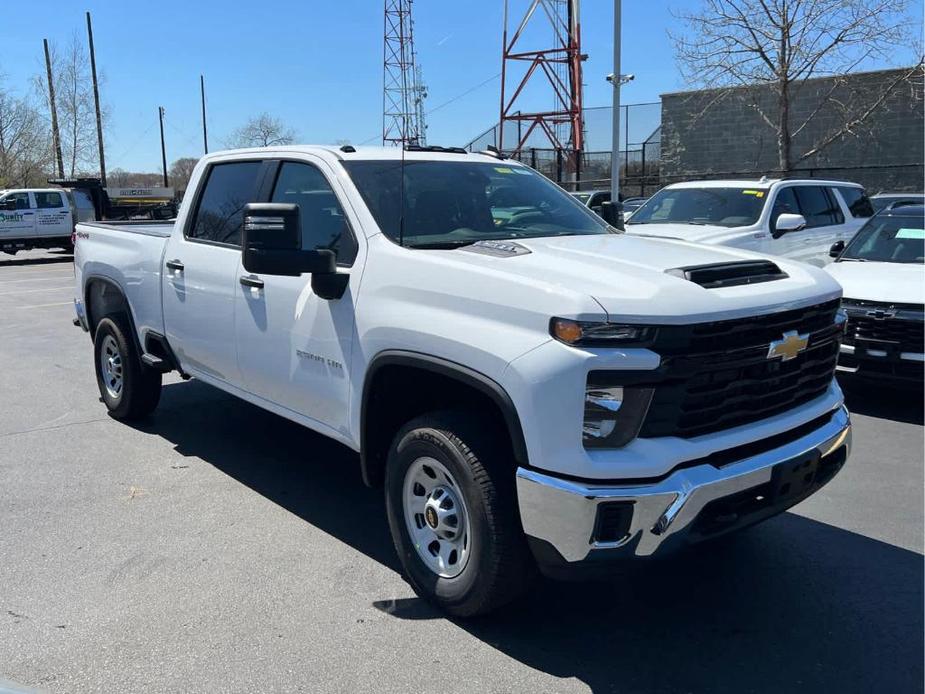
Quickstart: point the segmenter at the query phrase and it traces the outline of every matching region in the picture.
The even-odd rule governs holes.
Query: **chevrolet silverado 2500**
[[[199,162],[175,223],[89,223],[78,226],[75,256],[77,320],[93,338],[95,370],[102,399],[115,419],[144,417],[157,406],[163,371],[177,370],[335,439],[359,453],[364,482],[384,487],[388,519],[397,552],[413,589],[457,616],[486,612],[518,596],[536,571],[560,576],[628,557],[648,557],[727,533],[777,514],[815,492],[838,472],[848,456],[851,423],[833,374],[844,324],[838,283],[818,268],[737,250],[622,234],[531,168],[491,156],[439,148],[379,149],[291,146],[210,154]]]

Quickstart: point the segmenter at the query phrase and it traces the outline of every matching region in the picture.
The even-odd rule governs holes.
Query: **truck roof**
[[[379,147],[323,145],[281,145],[279,146],[226,150],[209,153],[203,159],[223,158],[229,155],[259,153],[264,154],[303,153],[346,161],[353,160],[399,160],[403,158],[407,161],[477,161],[498,164],[499,159],[495,156],[469,152],[449,151],[434,149],[404,150],[399,147]],[[507,165],[522,165],[514,160],[504,160]]]
[[[736,179],[714,180],[694,180],[671,184],[666,188],[712,188],[741,187],[746,186],[760,188],[767,188],[777,183],[842,186],[848,186],[861,188],[861,185],[853,182],[812,178],[788,178],[784,179],[778,178],[773,179],[766,178],[762,179]]]
[[[12,192],[62,192],[63,188],[51,187],[40,188],[34,187],[27,188],[18,188],[0,189],[0,195]]]

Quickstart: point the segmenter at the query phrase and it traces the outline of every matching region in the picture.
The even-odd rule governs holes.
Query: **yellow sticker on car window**
[[[494,167],[494,170],[499,173],[505,174],[509,174],[514,173],[512,169],[508,167]]]
[[[754,190],[744,190],[743,189],[742,194],[751,195],[753,195],[761,199],[764,195],[764,191]]]

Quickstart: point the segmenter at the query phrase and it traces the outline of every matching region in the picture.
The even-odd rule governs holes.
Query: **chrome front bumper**
[[[600,484],[571,481],[519,467],[516,476],[518,499],[523,528],[528,537],[548,543],[568,563],[582,562],[593,553],[596,557],[649,556],[680,545],[690,538],[692,527],[708,503],[725,499],[772,482],[775,467],[780,464],[815,457],[819,466],[832,454],[846,457],[851,444],[851,425],[847,410],[842,406],[819,428],[775,448],[718,467],[707,463],[677,470],[661,480],[645,484]],[[621,501],[631,506],[632,514],[625,535],[612,541],[599,542],[594,537],[600,504]],[[755,521],[774,515],[812,493],[830,478],[801,496],[785,499],[777,507],[771,506],[755,516]]]

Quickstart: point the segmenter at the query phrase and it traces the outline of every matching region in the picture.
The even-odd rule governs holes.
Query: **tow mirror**
[[[841,254],[845,247],[845,242],[842,240],[838,240],[830,246],[829,255],[832,258],[837,258]]]
[[[622,210],[622,203],[615,203],[612,201],[604,201],[600,207],[598,214],[610,225],[623,231],[624,229]]]
[[[287,203],[250,203],[244,207],[242,263],[245,269],[250,273],[285,276],[299,276],[306,272],[312,275],[312,287],[316,295],[325,299],[336,299],[342,296],[349,280],[349,274],[337,274],[336,253],[329,249],[303,250],[300,211],[299,205]]]
[[[775,228],[772,234],[773,238],[778,238],[786,233],[800,230],[806,227],[806,221],[802,214],[783,213],[778,216],[775,224]]]

